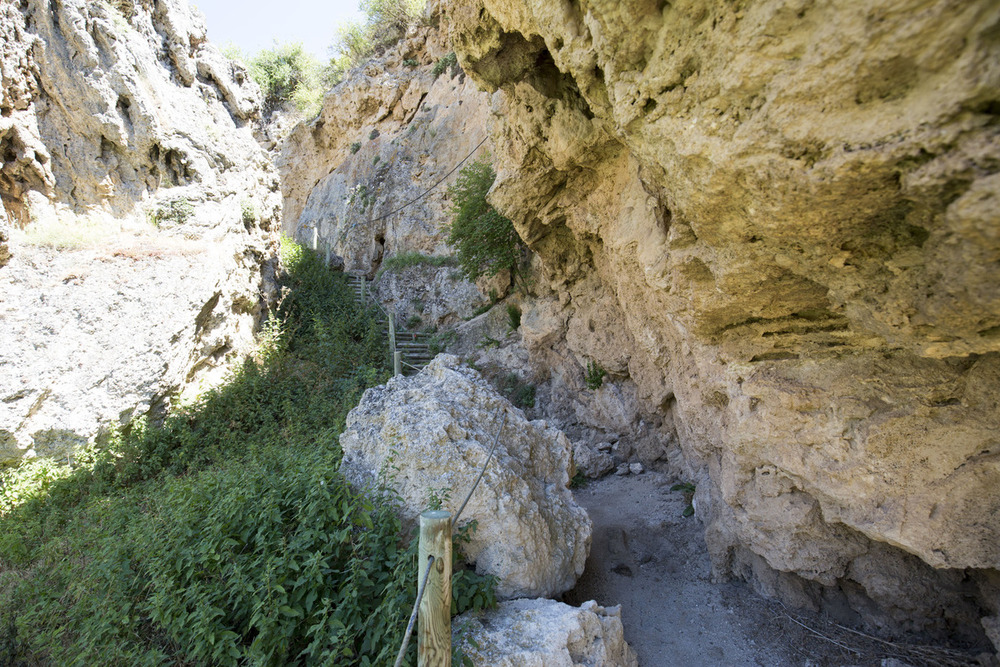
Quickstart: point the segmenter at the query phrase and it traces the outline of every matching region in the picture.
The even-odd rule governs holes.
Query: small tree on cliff
[[[472,281],[482,276],[491,277],[506,269],[510,270],[515,279],[519,276],[518,268],[526,248],[514,228],[511,220],[502,215],[485,199],[497,176],[490,163],[488,154],[460,169],[458,180],[448,190],[453,203],[452,212],[454,216],[447,242],[456,249],[457,257],[463,274]]]

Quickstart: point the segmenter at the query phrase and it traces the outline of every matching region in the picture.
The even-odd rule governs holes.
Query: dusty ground
[[[714,584],[709,581],[710,564],[703,538],[703,528],[695,517],[682,517],[686,503],[682,493],[669,491],[674,481],[656,472],[622,477],[611,476],[591,482],[574,492],[578,502],[587,509],[594,523],[594,539],[587,568],[577,587],[563,598],[574,605],[593,598],[603,605],[621,605],[626,638],[638,655],[640,667],[694,666],[699,665],[780,667],[789,666],[816,667],[915,667],[946,665],[996,665],[990,657],[951,653],[935,648],[896,644],[852,632],[820,617],[785,608],[779,603],[761,598],[743,583]]]

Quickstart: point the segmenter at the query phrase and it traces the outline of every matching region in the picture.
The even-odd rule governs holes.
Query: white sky
[[[358,9],[358,0],[188,0],[189,4],[198,8],[206,17],[209,40],[220,48],[231,42],[245,52],[252,54],[263,48],[272,46],[275,39],[282,43],[299,42],[322,63],[329,58],[328,49],[333,40],[337,27],[348,20],[360,20],[362,16]]]

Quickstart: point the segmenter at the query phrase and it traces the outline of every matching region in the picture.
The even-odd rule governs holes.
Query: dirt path
[[[928,665],[990,665],[963,655],[950,656],[935,649],[913,648],[856,635],[821,618],[786,609],[779,603],[761,598],[743,583],[713,584],[709,580],[710,564],[703,537],[703,526],[693,517],[683,518],[685,503],[682,493],[669,491],[672,481],[657,473],[605,477],[575,491],[576,500],[587,509],[594,523],[594,537],[587,568],[577,587],[563,598],[574,606],[592,598],[606,606],[621,605],[626,639],[638,655],[640,667],[694,666],[769,667],[900,667]]]

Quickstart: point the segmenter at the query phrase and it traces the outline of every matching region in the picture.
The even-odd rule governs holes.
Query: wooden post
[[[440,510],[429,510],[420,514],[419,557],[419,571],[418,592],[425,572],[428,556],[433,556],[435,560],[429,571],[427,587],[420,602],[418,617],[418,667],[451,667],[451,628],[450,615],[452,594],[451,589],[451,531],[452,525],[450,512]]]
[[[393,363],[394,375],[397,376],[402,374],[401,351],[397,350],[393,354],[394,358]]]
[[[312,248],[315,252],[318,248],[318,227],[313,227],[312,234]]]

